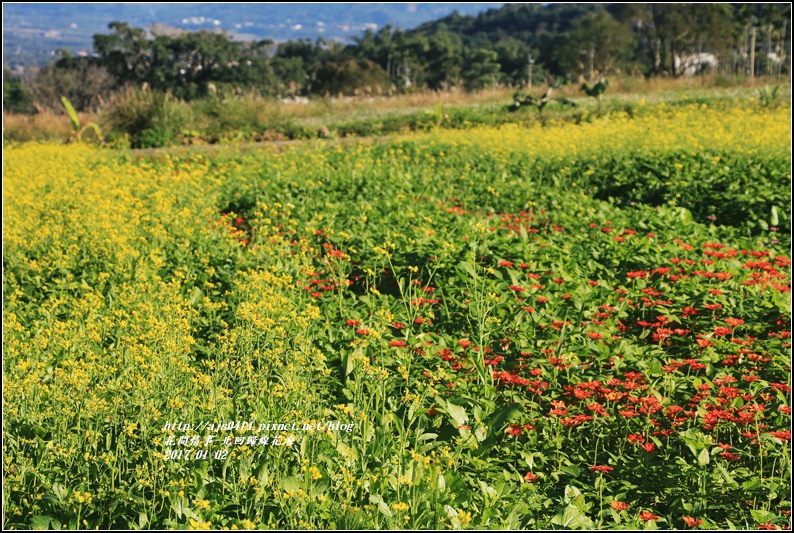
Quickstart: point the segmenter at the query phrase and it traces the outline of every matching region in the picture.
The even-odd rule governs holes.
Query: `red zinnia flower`
[[[656,449],[655,444],[651,442],[650,442],[643,444],[643,448],[649,453],[653,453]]]
[[[360,321],[348,319],[346,322],[347,326],[352,327],[356,327],[360,325]]]
[[[642,435],[636,434],[629,434],[628,439],[629,443],[634,444],[640,443],[644,442],[644,438]]]
[[[616,501],[612,501],[610,505],[614,510],[621,511],[627,510],[630,508],[630,504],[629,504],[625,502]]]
[[[606,473],[614,470],[614,468],[606,465],[594,465],[592,466],[591,467],[591,471],[595,472],[599,472]]]
[[[787,430],[783,431],[777,431],[769,432],[769,434],[782,440],[791,440],[791,432],[790,430]]]
[[[390,341],[390,346],[393,347],[404,347],[405,345],[405,341],[399,340],[394,340]]]
[[[659,518],[658,516],[648,511],[644,511],[640,513],[639,518],[646,522],[652,520],[658,520]]]
[[[465,349],[469,347],[473,344],[472,342],[466,339],[461,339],[463,340],[459,340],[458,343],[461,347]]]
[[[538,480],[540,478],[529,471],[524,477],[524,481],[525,480],[531,483],[532,483]]]
[[[516,436],[521,435],[523,431],[520,425],[516,424],[513,424],[507,429],[507,433],[511,435]]]
[[[696,520],[695,518],[688,516],[683,516],[682,518],[687,525],[688,526],[693,528],[703,523],[703,520]]]

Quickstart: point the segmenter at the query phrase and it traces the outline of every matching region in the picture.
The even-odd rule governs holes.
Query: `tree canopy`
[[[41,77],[56,88],[67,85],[66,78],[90,74],[100,87],[147,84],[152,89],[169,91],[179,98],[193,99],[228,89],[254,89],[265,95],[281,96],[399,92],[422,87],[439,90],[455,87],[478,89],[496,84],[523,85],[527,80],[528,61],[531,55],[537,83],[567,80],[576,84],[619,73],[652,76],[678,76],[689,74],[694,61],[702,68],[719,68],[726,75],[788,74],[791,4],[510,4],[472,16],[451,15],[407,32],[387,25],[376,31],[368,30],[347,45],[332,41],[303,39],[279,43],[267,40],[248,42],[236,41],[223,32],[144,30],[119,21],[109,24],[109,33],[94,35],[95,58],[62,57],[53,65],[42,70]],[[78,107],[91,105],[95,99],[79,96],[74,89],[71,97]],[[5,96],[22,98],[22,90],[13,84]]]

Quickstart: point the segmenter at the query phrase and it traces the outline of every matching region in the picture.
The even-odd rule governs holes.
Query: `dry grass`
[[[68,116],[46,110],[33,115],[25,115],[3,112],[3,140],[12,140],[20,142],[25,142],[34,140],[45,141],[66,141],[70,136],[72,129],[71,123]],[[92,121],[97,122],[99,118],[98,114],[79,113],[80,123],[85,124]]]

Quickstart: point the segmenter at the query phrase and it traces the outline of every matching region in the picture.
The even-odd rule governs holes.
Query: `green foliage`
[[[61,100],[66,110],[71,121],[74,132],[80,130],[80,124],[79,119],[76,112],[71,104],[67,98],[64,95]]]
[[[61,99],[63,105],[66,110],[72,125],[72,132],[67,142],[68,143],[81,140],[82,136],[86,129],[91,128],[94,133],[96,138],[100,143],[103,142],[102,130],[99,125],[94,122],[90,122],[81,128],[79,118],[74,108],[68,99],[63,95]]]
[[[3,110],[14,113],[29,114],[36,112],[33,102],[33,98],[28,87],[23,82],[19,77],[13,76],[9,70],[3,68]]]
[[[514,112],[522,108],[531,107],[537,107],[539,118],[543,121],[543,110],[549,103],[557,102],[566,107],[577,107],[576,103],[566,98],[550,99],[554,87],[550,86],[542,96],[538,98],[526,93],[520,91],[514,94],[513,103],[508,108],[509,111]]]
[[[607,79],[601,77],[596,83],[591,86],[585,83],[582,83],[580,90],[589,96],[595,98],[598,104],[598,110],[600,113],[602,101],[602,96],[608,87],[609,83]]]
[[[189,105],[174,97],[171,93],[147,90],[127,90],[116,99],[112,104],[108,114],[109,122],[116,131],[128,135],[133,148],[155,147],[172,144],[176,139],[178,134],[192,122],[192,111]]]
[[[790,197],[789,186],[785,178],[790,172],[790,163],[787,158],[762,154],[751,157],[726,153],[712,153],[704,152],[697,155],[682,153],[626,158],[612,157],[592,167],[593,171],[587,178],[587,185],[593,189],[595,197],[606,200],[612,198],[622,205],[641,203],[655,206],[674,205],[687,208],[696,221],[740,228],[746,235],[770,235],[770,227],[776,228],[774,238],[786,245],[790,242],[791,219],[790,212],[786,207]]]
[[[371,94],[383,94],[389,89],[390,83],[385,71],[378,65],[367,59],[356,60],[351,59],[346,61],[336,62],[326,62],[318,69],[317,80],[313,86],[313,90],[321,94],[340,95]]]
[[[779,103],[779,93],[780,85],[776,85],[772,90],[768,85],[762,88],[758,89],[759,102],[762,107],[776,107]]]
[[[607,11],[600,11],[577,18],[574,22],[572,29],[555,40],[555,44],[551,50],[552,58],[559,66],[559,72],[564,73],[570,77],[581,76],[589,79],[599,74],[605,76],[617,70],[629,71],[636,47],[636,39],[630,27],[617,21]]]

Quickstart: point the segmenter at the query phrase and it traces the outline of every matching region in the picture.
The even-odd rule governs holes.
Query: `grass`
[[[393,96],[311,99],[307,104],[285,103],[250,93],[231,98],[200,100],[188,106],[175,101],[161,102],[154,107],[146,102],[154,97],[128,89],[114,96],[106,107],[81,119],[98,122],[119,147],[130,141],[133,147],[160,146],[171,144],[193,144],[314,138],[325,136],[368,136],[423,129],[436,125],[455,128],[475,124],[495,125],[506,122],[528,122],[538,118],[531,112],[508,115],[504,109],[512,100],[514,89],[500,87],[473,93],[452,90],[448,92],[422,92]],[[614,78],[604,97],[603,111],[621,110],[642,103],[652,104],[679,101],[683,98],[693,98],[714,103],[758,99],[758,89],[769,83],[776,84],[776,80],[726,80],[713,76],[674,79]],[[13,142],[68,139],[68,122],[64,116],[47,112],[27,117],[4,113],[4,140]],[[595,102],[583,95],[574,85],[555,90],[554,97],[564,97],[578,104],[578,110],[547,109],[546,118],[574,118],[584,109],[595,109]],[[784,83],[779,102],[790,102],[790,84]],[[436,109],[440,105],[446,118],[439,121]],[[536,87],[535,92],[543,92],[546,87]],[[141,138],[144,129],[151,130]]]

